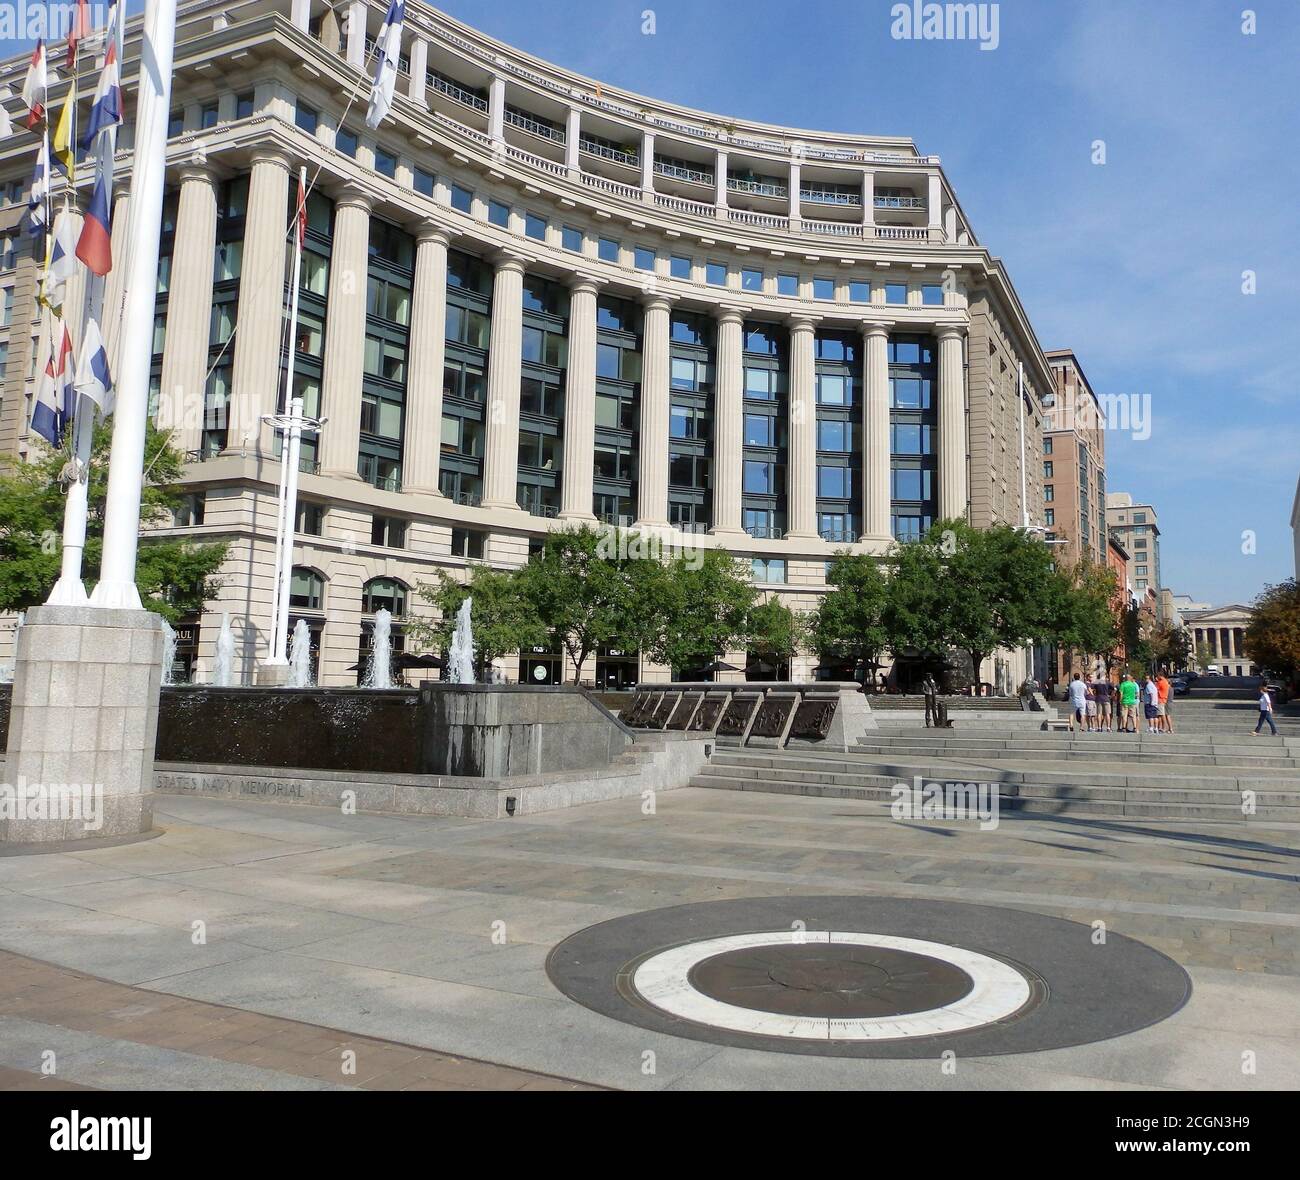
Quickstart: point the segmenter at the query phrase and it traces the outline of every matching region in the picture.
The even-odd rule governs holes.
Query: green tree
[[[1085,560],[1068,567],[1058,567],[1051,577],[1048,588],[1050,617],[1049,631],[1044,635],[1063,648],[1102,658],[1108,671],[1121,638],[1120,620],[1116,613],[1115,600],[1118,585],[1115,572],[1109,568]]]
[[[745,628],[747,647],[758,656],[779,662],[791,659],[796,654],[805,635],[805,621],[775,595],[771,595],[754,604],[749,610]]]
[[[173,509],[180,505],[184,494],[177,485],[185,462],[181,453],[169,445],[167,436],[149,423],[146,430],[145,463],[147,477],[143,486],[140,519],[142,531],[136,570],[137,586],[143,603],[173,623],[218,595],[221,583],[216,576],[229,550],[225,541],[199,544],[177,538],[150,535],[150,530],[171,524]],[[45,601],[59,575],[65,496],[58,477],[71,458],[70,442],[59,450],[46,447],[30,462],[17,464],[0,476],[0,610],[19,611]],[[89,471],[86,541],[81,575],[89,591],[97,583],[101,566],[111,424],[101,422],[95,427]]]
[[[1192,641],[1185,628],[1179,627],[1168,621],[1157,625],[1152,631],[1150,641],[1156,663],[1168,670],[1176,670],[1185,667],[1191,652]]]
[[[639,562],[636,574],[638,607],[648,620],[645,648],[655,661],[679,672],[695,669],[705,665],[745,638],[749,612],[758,593],[747,578],[742,564],[722,550],[710,549],[676,557],[657,569],[654,561]]]
[[[484,565],[475,565],[466,584],[439,570],[437,583],[420,584],[417,589],[419,597],[439,610],[440,618],[434,621],[414,620],[407,624],[407,631],[417,642],[437,646],[444,652],[449,650],[459,608],[467,596],[473,596],[471,614],[477,667],[480,677],[485,667],[494,660],[521,649],[545,645],[549,632],[537,614],[524,584],[523,572],[519,570],[500,571]]]
[[[1245,649],[1252,661],[1262,669],[1293,679],[1300,675],[1300,582],[1292,579],[1268,587],[1254,601],[1252,618],[1245,632]]]
[[[869,556],[844,552],[833,558],[827,579],[830,590],[823,597],[812,617],[810,627],[810,642],[821,658],[862,663],[872,674],[879,667],[881,654],[889,644],[889,634],[884,621],[885,610],[890,597],[890,584],[878,560]]]
[[[540,555],[520,571],[522,590],[540,620],[568,654],[575,668],[574,683],[580,683],[582,670],[588,658],[604,644],[625,649],[636,649],[641,638],[635,604],[637,587],[627,557],[632,539],[627,533],[585,525],[548,534]]]

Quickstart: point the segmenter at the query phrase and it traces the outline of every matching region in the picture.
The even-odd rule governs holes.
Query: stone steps
[[[886,802],[892,799],[891,789],[900,783],[910,786],[918,773],[927,781],[997,782],[1001,809],[1028,815],[1092,815],[1130,818],[1238,822],[1248,819],[1300,822],[1300,780],[1220,775],[1194,778],[1183,775],[1129,775],[1101,772],[1066,774],[1033,768],[967,766],[908,760],[879,761],[854,754],[797,754],[718,749],[710,763],[690,781],[692,786]],[[1256,815],[1242,817],[1242,789],[1255,792]]]

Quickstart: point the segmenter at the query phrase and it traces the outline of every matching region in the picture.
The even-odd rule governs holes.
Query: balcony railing
[[[656,161],[654,167],[655,173],[669,178],[709,185],[714,183],[714,172]]]
[[[783,528],[763,526],[751,526],[744,530],[748,535],[756,539],[769,539],[778,540],[783,538],[784,532]]]
[[[520,112],[507,109],[504,113],[504,121],[531,133],[558,143],[563,144],[566,138],[565,130],[544,122]]]
[[[481,504],[481,493],[469,492],[462,491],[455,494],[452,498],[453,503],[464,506],[476,507]]]
[[[874,208],[895,209],[910,209],[923,210],[927,207],[925,198],[914,196],[890,196],[874,195],[873,200]]]
[[[800,191],[800,197],[802,201],[829,205],[852,206],[861,206],[862,202],[861,192],[845,191],[813,187],[802,187]]]
[[[788,186],[777,182],[728,177],[727,186],[728,190],[747,194],[777,198],[788,198]]]
[[[835,529],[822,529],[819,534],[822,539],[830,543],[855,543],[856,537],[852,530]]]
[[[580,149],[585,152],[623,164],[633,167],[639,167],[640,163],[639,153],[632,151],[611,147],[593,140],[585,136],[581,136],[579,140]]]
[[[864,237],[864,229],[863,225],[847,222],[827,222],[804,220],[802,224],[803,231],[831,236],[854,237]]]

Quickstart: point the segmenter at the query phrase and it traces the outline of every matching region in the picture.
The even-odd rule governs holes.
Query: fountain
[[[383,608],[375,612],[371,650],[364,687],[371,689],[389,689],[393,687],[390,668],[391,654],[391,613]]]
[[[177,634],[167,620],[163,618],[162,625],[164,638],[162,660],[162,672],[161,685],[166,686],[174,685],[174,666],[177,644]]]
[[[290,661],[290,686],[296,688],[311,688],[311,642],[310,631],[306,621],[300,618],[296,623],[291,638]]]
[[[466,596],[457,613],[457,620],[448,660],[449,682],[456,684],[475,684],[474,652],[471,619],[472,597]]]
[[[232,633],[228,614],[223,611],[221,627],[216,642],[216,651],[214,663],[213,684],[218,687],[230,687],[233,679],[234,647],[234,638]]]

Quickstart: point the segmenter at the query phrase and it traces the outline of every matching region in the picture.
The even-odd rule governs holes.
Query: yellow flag
[[[52,143],[52,152],[58,160],[67,176],[70,185],[75,183],[75,156],[73,144],[73,128],[72,123],[76,105],[75,79],[67,92],[55,131]]]

